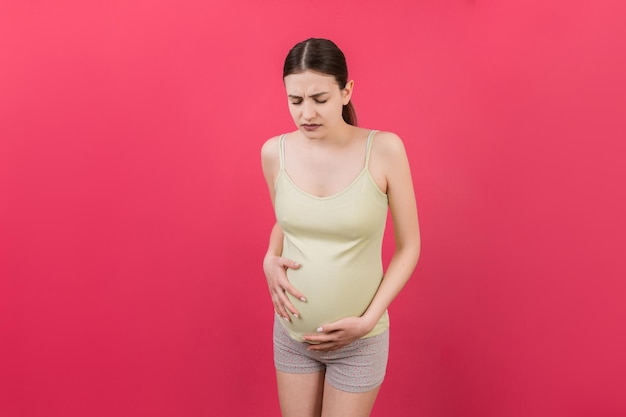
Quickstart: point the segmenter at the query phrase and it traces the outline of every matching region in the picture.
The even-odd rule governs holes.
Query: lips
[[[322,125],[316,124],[301,124],[302,128],[308,131],[313,131],[320,127]]]

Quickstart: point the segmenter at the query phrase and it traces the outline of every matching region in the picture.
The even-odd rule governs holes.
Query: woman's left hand
[[[312,343],[308,348],[309,350],[327,352],[339,349],[361,338],[372,330],[372,326],[362,317],[348,317],[320,327],[317,334],[310,335],[306,335],[302,338],[308,342]]]

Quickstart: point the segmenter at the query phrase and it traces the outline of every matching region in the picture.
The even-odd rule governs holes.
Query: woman
[[[418,260],[420,243],[416,205],[408,161],[401,139],[393,133],[373,131],[356,126],[356,115],[350,100],[355,83],[349,79],[344,55],[333,42],[323,39],[309,39],[293,46],[285,61],[283,75],[290,112],[298,130],[267,140],[262,149],[262,165],[277,219],[270,236],[269,248],[264,260],[264,268],[276,315],[274,330],[274,351],[280,407],[283,417],[353,417],[369,416],[385,373],[389,338],[387,308],[410,277]],[[396,249],[384,276],[381,257],[382,240],[388,209],[392,214]]]

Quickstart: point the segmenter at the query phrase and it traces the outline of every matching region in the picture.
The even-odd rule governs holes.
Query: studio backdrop
[[[261,265],[274,217],[260,165],[260,148],[267,138],[293,130],[281,76],[284,56],[295,43],[310,37],[331,38],[344,50],[355,86],[353,101],[362,127],[396,132],[404,141],[412,168],[423,241],[420,263],[406,287],[391,307],[391,348],[388,373],[372,415],[380,417],[614,417],[626,415],[625,199],[624,182],[626,6],[620,1],[545,0],[335,1],[38,1],[1,0],[0,9],[0,415],[8,417],[119,417],[278,416],[271,338],[273,311]],[[384,244],[385,263],[394,249],[390,226]]]

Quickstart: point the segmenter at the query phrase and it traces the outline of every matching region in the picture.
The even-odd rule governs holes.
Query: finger
[[[317,344],[330,343],[336,343],[338,338],[338,334],[323,334],[319,333],[321,334],[313,334],[305,335],[304,334],[303,339],[308,342]]]
[[[283,319],[289,320],[289,316],[287,312],[282,303],[278,302],[275,302],[274,305],[274,309],[277,315]]]
[[[296,269],[300,268],[301,265],[297,262],[288,258],[280,257],[279,260],[279,264],[285,268]]]
[[[282,289],[272,290],[272,300],[274,305],[274,309],[280,316],[288,321],[291,321],[291,317],[290,314],[298,318],[299,318],[299,312],[293,305],[285,293]]]
[[[290,316],[288,312],[286,307],[285,296],[282,290],[275,291],[275,289],[272,293],[272,300],[274,307],[275,312],[282,318],[290,322]]]
[[[331,323],[332,324],[324,324],[320,326],[316,329],[317,335],[321,335],[323,334],[327,335],[334,332],[343,329],[339,326],[337,326]]]
[[[306,302],[306,298],[303,293],[297,290],[289,281],[285,270],[279,268],[277,273],[278,275],[274,280],[281,290],[287,292],[293,296],[301,301]],[[286,261],[293,262],[288,260]]]
[[[307,301],[305,296],[292,285],[288,282],[284,287],[284,291],[288,293],[297,299],[303,302]]]
[[[308,347],[307,346],[307,350],[312,351],[324,352],[328,352],[336,350],[342,347],[342,345],[337,343],[333,343],[329,342],[330,343],[313,344]]]
[[[301,317],[299,312],[295,307],[285,292],[284,292],[280,298],[285,310],[287,311],[297,318]]]
[[[274,309],[275,315],[281,319],[284,319],[284,313],[280,313],[277,308],[276,306]]]
[[[306,297],[292,285],[290,283],[287,276],[285,270],[280,270],[279,268],[278,272],[278,276],[275,281],[280,285],[281,285],[282,289],[286,291],[292,295],[296,298],[306,303]]]
[[[349,319],[340,319],[336,321],[329,323],[325,323],[318,327],[316,330],[317,333],[325,333],[327,334],[338,331],[343,330],[349,327]]]

